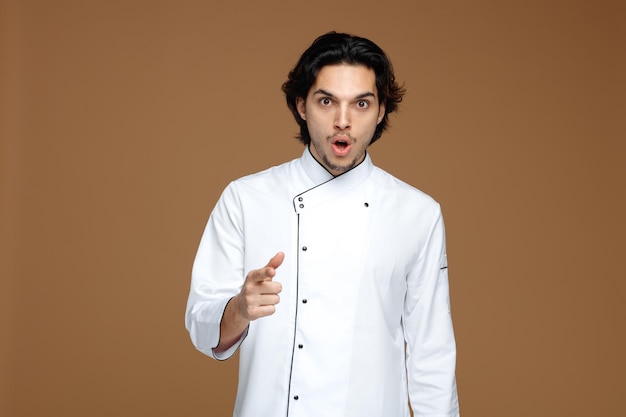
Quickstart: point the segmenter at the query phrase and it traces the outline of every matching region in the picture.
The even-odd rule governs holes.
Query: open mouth
[[[351,145],[349,139],[341,137],[336,137],[332,142],[332,149],[336,156],[343,156],[347,155],[350,149]]]
[[[349,144],[348,143],[346,140],[338,140],[335,142],[335,146],[341,149],[345,149]]]

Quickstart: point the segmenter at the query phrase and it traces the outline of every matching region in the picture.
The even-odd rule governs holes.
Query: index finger
[[[253,277],[256,281],[260,282],[265,280],[269,278],[271,280],[275,275],[275,269],[281,265],[284,260],[284,256],[285,256],[283,252],[279,252],[271,258],[266,266],[255,271]]]
[[[271,258],[266,267],[270,267],[274,269],[278,268],[282,263],[284,259],[285,254],[282,252],[278,252],[275,256]]]

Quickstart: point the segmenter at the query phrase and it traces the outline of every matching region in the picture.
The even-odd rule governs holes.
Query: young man
[[[194,264],[185,324],[197,349],[215,359],[225,360],[240,348],[240,372],[234,416],[409,417],[409,401],[417,417],[459,416],[455,376],[456,351],[450,312],[444,226],[439,205],[428,196],[373,165],[365,149],[385,131],[389,113],[395,111],[404,91],[396,82],[390,62],[382,50],[367,39],[332,32],[317,38],[302,56],[283,86],[288,105],[300,126],[300,140],[307,146],[301,158],[235,181],[226,188],[209,219]]]

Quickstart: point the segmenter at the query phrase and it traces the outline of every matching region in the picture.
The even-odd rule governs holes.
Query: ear
[[[379,113],[377,123],[378,124],[382,121],[385,115],[385,113],[386,107],[384,103],[380,103],[379,108]]]
[[[300,97],[296,97],[296,107],[298,112],[300,116],[303,120],[306,120],[306,109],[305,102],[304,98]]]

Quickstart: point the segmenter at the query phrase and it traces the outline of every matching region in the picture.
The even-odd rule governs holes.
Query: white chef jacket
[[[306,149],[301,158],[230,183],[224,191],[210,217],[195,259],[186,314],[186,325],[196,349],[216,359],[227,359],[240,349],[239,380],[234,417],[409,417],[409,401],[417,417],[455,417],[459,415],[455,375],[456,348],[450,313],[444,226],[439,205],[427,195],[374,166],[369,156],[355,168],[337,177],[327,172]],[[227,301],[239,293],[248,271],[262,267],[279,251],[285,252],[285,258],[273,279],[282,283],[281,299],[273,315],[254,320],[235,346],[218,356],[213,350],[219,343],[220,323]]]

